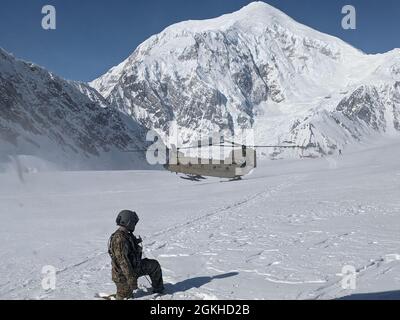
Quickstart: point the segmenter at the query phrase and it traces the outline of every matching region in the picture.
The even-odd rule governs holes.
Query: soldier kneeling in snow
[[[112,260],[112,279],[115,283],[117,288],[116,300],[120,300],[133,298],[133,291],[137,289],[137,280],[139,277],[149,275],[151,279],[154,293],[162,293],[164,289],[161,266],[156,260],[142,259],[142,254],[141,239],[134,236],[133,233],[137,224],[139,219],[136,213],[128,210],[124,210],[118,214],[116,221],[119,228],[110,238],[108,251]]]

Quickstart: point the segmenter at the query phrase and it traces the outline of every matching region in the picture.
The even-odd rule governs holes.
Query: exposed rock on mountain
[[[198,131],[223,131],[234,132],[241,128],[254,128],[257,144],[275,144],[285,142],[299,144],[307,149],[290,150],[274,149],[264,152],[275,157],[284,156],[319,156],[334,152],[348,144],[375,133],[394,132],[399,130],[398,82],[400,78],[400,55],[398,50],[379,55],[367,55],[337,38],[324,34],[298,23],[280,11],[262,2],[254,2],[237,12],[209,20],[184,22],[173,25],[141,44],[129,58],[90,84],[104,96],[108,102],[146,127],[155,129],[163,135],[167,134],[169,122],[175,119],[179,127],[182,143],[194,142]]]

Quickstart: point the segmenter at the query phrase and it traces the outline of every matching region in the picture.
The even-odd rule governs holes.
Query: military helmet
[[[122,210],[118,215],[116,219],[116,222],[118,226],[122,226],[127,228],[128,230],[133,231],[134,231],[136,225],[139,221],[139,217],[138,216],[135,212],[128,210]]]

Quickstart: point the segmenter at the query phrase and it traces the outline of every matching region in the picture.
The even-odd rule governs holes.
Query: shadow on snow
[[[400,291],[389,291],[385,292],[367,293],[354,294],[337,299],[340,300],[400,300]]]
[[[236,276],[240,273],[237,272],[232,272],[213,276],[205,276],[192,278],[184,280],[180,282],[174,284],[168,283],[165,284],[165,294],[171,295],[175,293],[188,291],[194,288],[199,288],[207,284],[212,282],[214,280],[223,279]],[[141,298],[149,294],[147,292],[143,292],[136,295],[136,298]]]

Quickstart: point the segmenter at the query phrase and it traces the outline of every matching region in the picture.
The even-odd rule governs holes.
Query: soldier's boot
[[[156,260],[147,259],[143,259],[141,262],[140,272],[140,276],[146,276],[146,275],[150,276],[154,293],[163,293],[164,289],[164,286],[161,267],[158,261]]]
[[[116,299],[117,300],[122,300],[133,299],[134,297],[133,291],[137,289],[137,279],[133,279],[132,281],[120,283],[116,283],[117,290]]]

